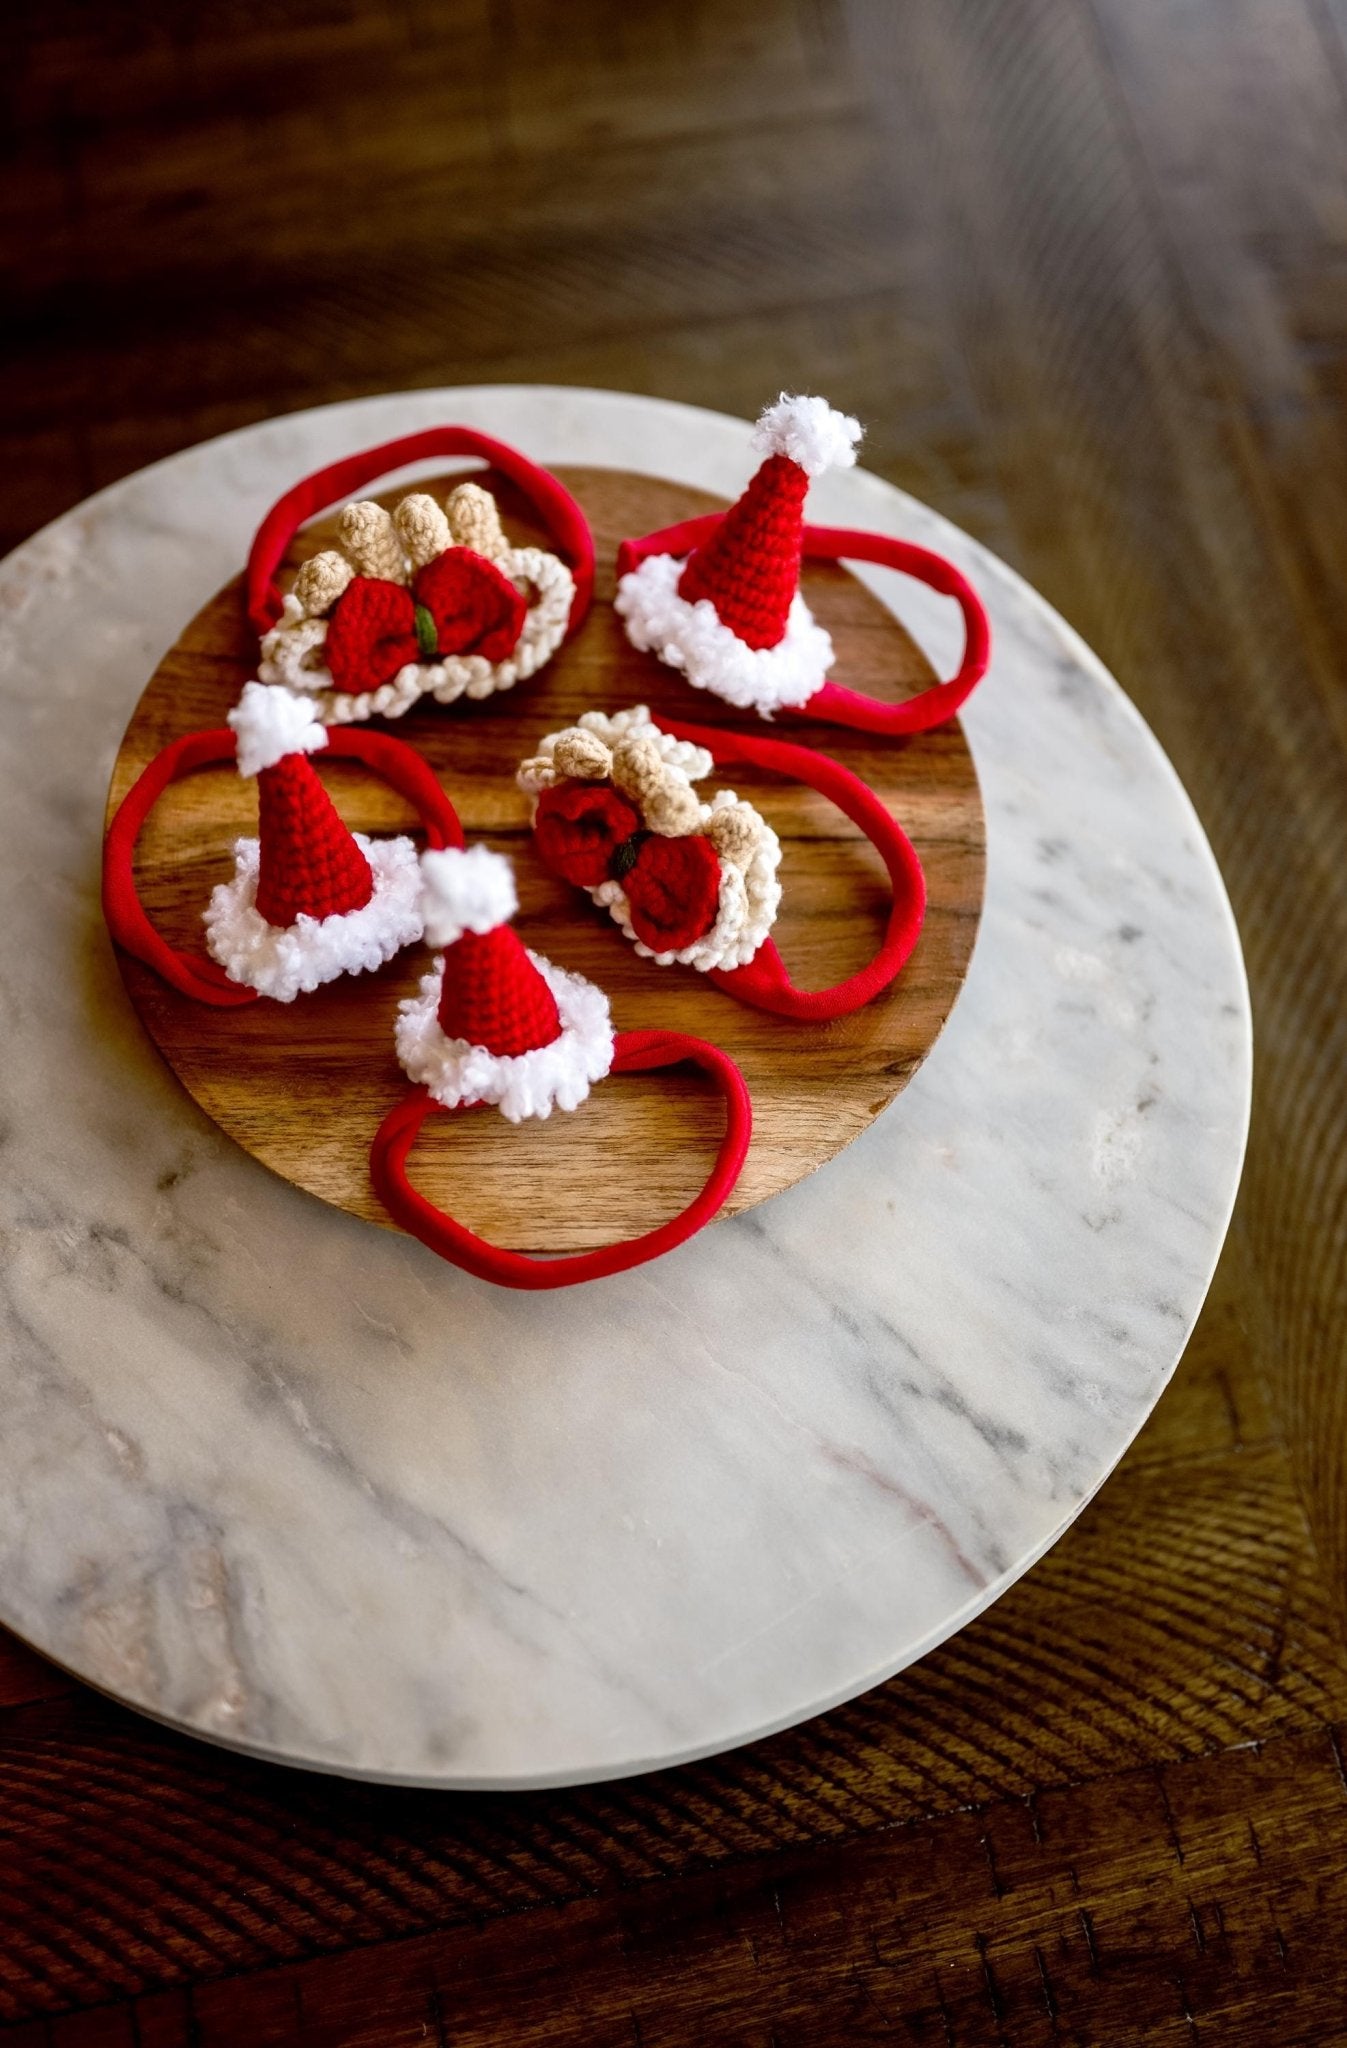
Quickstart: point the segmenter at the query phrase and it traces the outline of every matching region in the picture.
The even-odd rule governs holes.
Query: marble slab
[[[0,566],[0,1618],[91,1683],[176,1726],[262,1755],[354,1775],[454,1787],[542,1785],[618,1776],[732,1746],[859,1692],[927,1651],[987,1605],[1060,1535],[1135,1435],[1181,1356],[1225,1233],[1245,1145],[1251,1025],[1238,939],[1219,875],[1183,788],[1126,698],[1062,620],[1004,566],[928,510],[862,471],[822,479],[810,500],[816,520],[884,528],[949,552],[980,584],[995,623],[995,665],[966,718],[989,811],[987,910],[963,1000],[917,1080],[853,1148],[809,1182],[641,1272],[552,1297],[504,1295],[448,1269],[420,1247],[320,1206],[251,1163],[204,1120],[151,1051],[125,999],[98,913],[99,815],[116,745],[143,681],[184,620],[238,567],[258,514],[298,474],[341,453],[441,420],[476,423],[548,462],[613,463],[733,494],[747,474],[744,424],[668,403],[593,391],[503,387],[399,395],[298,414],[193,449],[102,492]],[[866,576],[948,658],[947,609],[876,570]]]

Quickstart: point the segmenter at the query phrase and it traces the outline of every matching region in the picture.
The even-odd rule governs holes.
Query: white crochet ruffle
[[[739,709],[756,711],[769,719],[775,710],[795,708],[809,700],[822,685],[835,658],[831,636],[816,621],[798,590],[791,604],[785,637],[775,648],[751,649],[721,620],[709,598],[690,603],[676,589],[685,561],[669,555],[652,555],[620,579],[614,602],[632,644],[682,671],[693,686],[706,689]]]
[[[572,1112],[588,1095],[591,1085],[609,1073],[615,1049],[608,997],[596,985],[529,951],[528,955],[556,999],[562,1030],[554,1042],[519,1055],[498,1055],[445,1034],[437,1018],[445,963],[441,957],[422,979],[418,995],[401,1001],[395,1031],[397,1055],[410,1080],[425,1086],[436,1100],[449,1107],[477,1102],[494,1104],[510,1122],[549,1116],[553,1107]]]
[[[419,866],[416,847],[408,837],[372,840],[357,832],[352,837],[371,864],[375,890],[368,903],[354,911],[318,919],[302,914],[293,927],[273,927],[254,907],[259,869],[259,841],[253,837],[235,842],[235,877],[216,886],[204,915],[208,950],[232,980],[283,1003],[348,973],[372,971],[422,936]]]

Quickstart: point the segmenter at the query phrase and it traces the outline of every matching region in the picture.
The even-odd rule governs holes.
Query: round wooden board
[[[618,1028],[671,1027],[712,1040],[737,1058],[754,1098],[754,1134],[745,1170],[726,1213],[739,1213],[792,1185],[854,1139],[909,1081],[948,1017],[967,969],[981,909],[985,826],[973,764],[959,725],[895,745],[784,717],[768,730],[833,753],[873,786],[908,830],[926,870],[930,905],[919,945],[893,989],[860,1013],[821,1027],[790,1023],[737,1004],[690,969],[654,967],[585,896],[550,878],[533,855],[514,769],[542,734],[573,722],[582,710],[646,703],[655,711],[728,727],[742,717],[629,646],[610,607],[617,542],[717,505],[706,493],[621,471],[561,470],[593,525],[600,557],[596,602],[580,633],[531,683],[481,704],[418,708],[390,727],[424,753],[450,792],[469,839],[482,838],[515,858],[524,941],[606,988]],[[396,1002],[415,987],[428,957],[418,947],[375,974],[346,979],[294,1002],[218,1011],[181,996],[135,960],[118,955],[125,984],[148,1033],[196,1103],[246,1151],[297,1185],[359,1216],[392,1227],[368,1182],[371,1134],[407,1086],[391,1050]],[[539,1253],[576,1249],[645,1231],[684,1206],[704,1178],[720,1128],[721,1104],[694,1076],[676,1070],[601,1084],[577,1113],[513,1128],[488,1111],[431,1121],[412,1161],[416,1182],[433,1199],[492,1240]],[[783,840],[783,906],[774,935],[799,986],[824,987],[854,972],[878,945],[888,904],[887,875],[869,843],[821,796],[763,773],[734,772],[733,786],[760,806]],[[144,829],[136,873],[146,911],[175,946],[202,951],[201,912],[213,884],[231,874],[233,838],[256,830],[256,789],[230,772],[202,773],[169,790]],[[121,744],[109,793],[109,817],[145,764],[181,732],[221,724],[257,661],[236,578],[197,615],[151,677]],[[837,676],[880,697],[905,697],[934,679],[925,658],[880,602],[843,568],[807,569],[807,599],[835,639]],[[412,815],[373,777],[316,759],[347,823],[370,833],[411,828]],[[547,540],[505,479],[479,472],[497,495],[512,539]],[[292,564],[332,538],[335,521],[316,521],[295,545]],[[425,485],[441,495],[460,475]]]

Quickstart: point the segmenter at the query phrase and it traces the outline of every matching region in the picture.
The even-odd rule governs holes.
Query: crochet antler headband
[[[780,710],[879,735],[898,736],[927,730],[954,715],[986,670],[991,643],[983,604],[963,574],[942,557],[913,543],[858,530],[807,526],[802,513],[811,478],[826,470],[852,466],[862,428],[818,397],[783,396],[760,417],[753,442],[762,464],[739,500],[727,511],[692,518],[619,546],[616,606],[632,644],[682,672],[690,683],[767,719]],[[957,602],[964,618],[965,648],[956,676],[900,704],[886,705],[827,679],[835,656],[831,638],[814,618],[798,586],[802,560],[871,562],[901,571]]]
[[[714,759],[706,749],[675,739],[640,706],[608,716],[591,710],[575,727],[543,737],[538,755],[522,764],[516,780],[535,799],[533,826],[538,853],[551,871],[587,890],[594,902],[606,909],[640,953],[662,964],[688,964],[707,972],[750,962],[770,930],[780,901],[780,840],[752,806],[724,790],[705,803],[693,786],[711,774]]]
[[[846,768],[809,748],[652,717],[645,706],[614,714],[585,712],[576,726],[547,736],[518,772],[519,785],[534,797],[533,825],[536,848],[551,872],[586,890],[644,955],[660,965],[689,964],[742,1002],[802,1021],[825,1021],[861,1008],[891,985],[912,951],[924,920],[926,893],[920,861],[905,833],[870,789]],[[872,841],[890,873],[892,902],[883,945],[867,967],[830,990],[796,989],[770,933],[780,901],[778,838],[753,806],[724,790],[705,803],[693,788],[717,766],[756,767],[803,782],[831,799]]]
[[[447,427],[411,436],[335,465],[296,484],[267,515],[254,541],[247,572],[247,612],[261,639],[260,679],[305,695],[329,724],[400,716],[424,696],[445,704],[492,695],[534,675],[579,625],[591,601],[594,543],[582,511],[558,480],[505,444],[467,428]],[[371,499],[345,505],[337,544],[306,559],[287,594],[274,581],[279,565],[302,522],[384,474],[428,457],[480,455],[516,484],[541,518],[561,553],[514,545],[506,538],[494,499],[475,481],[459,484],[443,506],[423,490],[409,493],[390,511]]]

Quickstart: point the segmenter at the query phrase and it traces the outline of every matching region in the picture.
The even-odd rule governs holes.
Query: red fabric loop
[[[870,839],[886,865],[892,885],[892,904],[883,944],[868,965],[834,988],[809,992],[795,988],[773,939],[767,937],[749,963],[734,969],[709,971],[707,980],[752,1006],[800,1021],[821,1022],[847,1015],[869,1003],[892,983],[912,952],[924,921],[927,891],[920,861],[909,839],[876,794],[848,769],[814,750],[767,737],[693,725],[660,716],[655,723],[676,738],[705,748],[721,768],[743,762],[800,781],[828,798]]]
[[[105,837],[101,894],[105,918],[115,943],[188,997],[219,1007],[239,1007],[257,1000],[257,991],[232,982],[216,961],[177,951],[154,930],[139,900],[134,881],[134,853],[141,829],[159,797],[170,784],[197,770],[236,762],[236,739],[232,729],[223,727],[186,734],[161,751],[146,767],[122,801]],[[386,734],[360,728],[328,728],[327,758],[361,761],[418,810],[431,848],[464,845],[462,829],[451,802],[424,759],[406,743]]]
[[[559,480],[507,444],[469,427],[444,426],[415,433],[340,460],[297,483],[270,509],[259,527],[249,554],[245,584],[248,618],[260,637],[270,630],[281,616],[284,596],[274,578],[296,533],[306,521],[388,473],[422,460],[465,455],[479,457],[505,474],[527,497],[574,576],[575,588],[568,629],[573,634],[584,619],[592,599],[594,576],[594,541],[583,511]]]
[[[955,715],[986,671],[990,654],[990,626],[982,601],[961,571],[943,557],[917,544],[866,531],[805,525],[802,549],[806,560],[865,561],[899,570],[958,603],[963,615],[966,642],[958,671],[949,681],[932,686],[901,704],[885,704],[828,680],[803,705],[793,708],[796,715],[882,736],[902,736],[928,730]],[[708,543],[726,515],[717,512],[686,520],[639,539],[621,542],[617,559],[618,579],[654,554],[683,557]]]
[[[726,1105],[726,1127],[713,1168],[701,1192],[680,1215],[640,1236],[615,1245],[545,1260],[494,1246],[444,1213],[411,1186],[405,1173],[408,1155],[429,1115],[450,1113],[424,1089],[415,1089],[387,1115],[376,1134],[371,1151],[371,1177],[378,1196],[396,1222],[448,1262],[497,1285],[529,1291],[550,1290],[613,1275],[653,1260],[687,1240],[714,1218],[738,1180],[751,1135],[751,1101],[741,1073],[728,1054],[702,1040],[674,1031],[619,1032],[611,1073],[657,1070],[688,1061],[700,1066],[718,1086]]]

